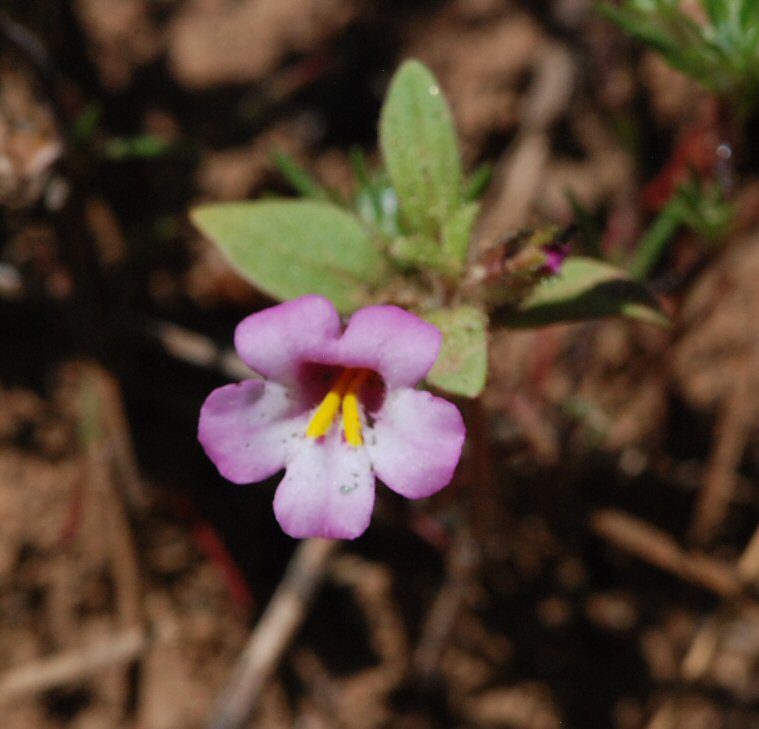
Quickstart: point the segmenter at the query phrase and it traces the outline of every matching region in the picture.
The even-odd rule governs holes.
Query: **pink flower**
[[[462,418],[455,405],[413,387],[427,374],[437,357],[443,336],[436,327],[395,306],[370,306],[355,312],[344,331],[338,313],[327,299],[311,294],[253,314],[237,325],[234,344],[243,361],[264,378],[221,387],[211,393],[201,409],[198,438],[223,477],[235,483],[257,482],[286,469],[274,499],[274,511],[283,531],[294,537],[356,538],[368,528],[373,508],[375,476],[400,495],[414,499],[430,496],[451,482],[466,434]]]

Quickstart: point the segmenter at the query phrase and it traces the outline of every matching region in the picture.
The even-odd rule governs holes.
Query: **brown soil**
[[[288,152],[328,185],[350,191],[349,151],[358,145],[375,155],[377,115],[389,77],[401,59],[415,55],[433,68],[451,101],[468,167],[487,161],[496,167],[476,239],[479,246],[535,221],[572,222],[568,188],[597,221],[607,257],[622,262],[657,209],[650,184],[708,122],[713,100],[596,16],[589,1],[423,0],[122,0],[118,2],[11,0],[0,20],[4,43],[0,57],[0,312],[6,344],[0,351],[0,722],[3,729],[190,729],[205,725],[249,635],[280,582],[295,545],[279,532],[271,514],[272,483],[241,489],[222,482],[195,442],[197,409],[210,389],[242,373],[229,351],[233,326],[243,315],[271,303],[230,271],[218,253],[191,228],[185,212],[198,202],[290,193],[270,157],[274,149]],[[250,727],[588,729],[752,729],[759,726],[759,613],[756,598],[759,544],[750,541],[757,522],[759,254],[755,139],[738,144],[735,230],[714,249],[689,235],[680,236],[653,279],[675,324],[670,332],[616,320],[492,334],[490,383],[479,405],[462,404],[474,434],[454,485],[425,504],[407,504],[384,491],[366,537],[342,547],[324,569],[324,582],[264,688]],[[143,158],[117,159],[112,142],[146,133],[172,143],[168,151]]]

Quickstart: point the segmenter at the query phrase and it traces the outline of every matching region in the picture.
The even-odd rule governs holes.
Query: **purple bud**
[[[556,275],[560,272],[563,262],[568,256],[571,250],[571,244],[567,241],[562,241],[558,242],[554,242],[543,247],[543,251],[546,258],[545,263],[543,267],[544,271],[552,275]]]

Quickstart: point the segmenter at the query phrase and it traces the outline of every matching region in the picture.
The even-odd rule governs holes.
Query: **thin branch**
[[[147,636],[140,628],[130,628],[123,631],[101,639],[91,646],[68,650],[51,657],[38,659],[5,673],[0,679],[0,703],[4,704],[23,697],[82,680],[102,670],[118,664],[130,663],[140,657],[148,644]]]
[[[751,385],[755,376],[757,356],[753,353],[746,357],[736,377],[732,390],[725,399],[716,429],[716,441],[710,455],[702,488],[698,499],[689,533],[691,539],[698,544],[705,545],[711,542],[723,522],[735,491],[738,468],[749,437],[754,405],[751,395]]]
[[[748,544],[737,563],[737,570],[745,584],[749,586],[756,587],[759,582],[759,527],[758,525]]]
[[[241,729],[256,708],[263,689],[306,616],[311,601],[323,577],[330,557],[340,542],[318,539],[309,539],[299,545],[280,584],[240,656],[231,678],[218,700],[207,725],[208,729]]]
[[[242,361],[234,350],[222,348],[209,337],[167,321],[156,320],[150,323],[142,331],[158,342],[163,349],[170,355],[195,366],[216,370],[233,380],[252,378],[252,372]]]
[[[681,681],[685,684],[691,684],[705,678],[711,669],[718,654],[722,643],[724,632],[735,617],[742,611],[752,610],[757,611],[756,605],[747,601],[742,595],[728,597],[701,626],[694,636],[688,649],[681,662],[679,672]],[[750,589],[759,579],[759,526],[737,562],[735,571],[742,590]],[[678,724],[681,702],[681,696],[674,696],[666,700],[656,711],[647,725],[645,729],[674,729]]]
[[[574,65],[568,51],[562,45],[552,44],[542,50],[535,60],[534,78],[523,104],[521,125],[518,134],[498,167],[488,196],[492,204],[487,207],[488,212],[478,224],[479,236],[485,246],[493,245],[507,232],[525,225],[532,205],[541,188],[550,154],[550,141],[548,130],[566,108],[569,99],[575,86]]]
[[[85,442],[89,481],[104,501],[104,512],[110,545],[119,620],[124,627],[144,627],[139,562],[130,523],[119,488],[114,481],[114,470],[111,455],[119,450],[114,445],[113,433],[109,432],[104,421],[114,414],[114,399],[117,395],[116,385],[108,373],[97,365],[88,364],[83,367],[82,382],[82,437]],[[121,438],[131,448],[127,434],[122,433]]]
[[[732,565],[704,555],[687,552],[666,532],[660,530],[641,520],[618,511],[609,509],[596,512],[591,518],[591,528],[600,536],[622,549],[659,568],[676,575],[682,579],[705,588],[723,597],[736,597],[743,592],[743,584],[739,574]]]
[[[445,650],[448,646],[479,563],[479,549],[468,530],[460,527],[449,554],[447,569],[447,580],[437,595],[426,619],[421,637],[412,659],[413,677],[423,686],[428,685],[438,672]]]

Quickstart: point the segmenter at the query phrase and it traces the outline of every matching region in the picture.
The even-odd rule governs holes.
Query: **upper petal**
[[[274,509],[278,521],[285,532],[294,538],[318,537],[352,539],[362,534],[369,524],[374,503],[374,478],[365,447],[354,448],[343,442],[338,428],[333,427],[326,437],[318,440],[306,439],[288,464],[286,474],[275,494]]]
[[[453,404],[428,392],[402,388],[388,392],[366,444],[375,474],[391,489],[408,498],[422,498],[437,492],[450,482],[459,460],[465,436],[465,428],[461,414]]]
[[[383,305],[366,307],[353,314],[342,337],[332,348],[334,363],[354,367],[365,367],[378,372],[390,387],[413,386],[419,382],[432,367],[438,355],[443,336],[437,328],[415,315],[395,306]]]
[[[297,379],[300,364],[306,361],[319,363],[327,345],[339,337],[341,330],[340,317],[331,302],[322,296],[307,295],[252,314],[238,325],[235,332],[235,346],[240,356],[247,365],[266,378],[285,384],[293,384]]]
[[[198,430],[198,438],[207,454],[224,477],[235,483],[250,483],[268,478],[283,468],[288,454],[292,449],[293,438],[304,437],[306,416],[297,402],[293,401],[286,388],[275,383],[248,380],[243,382],[218,388],[209,395],[201,409]]]

